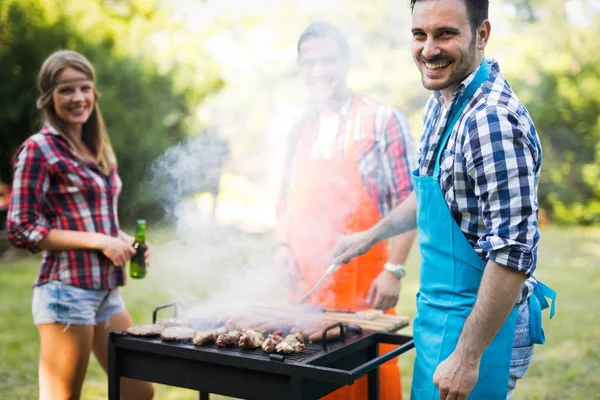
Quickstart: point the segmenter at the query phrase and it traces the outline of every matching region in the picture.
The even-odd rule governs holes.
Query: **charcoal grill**
[[[368,400],[375,400],[379,398],[378,377],[378,366],[415,347],[411,336],[363,330],[352,334],[342,334],[342,338],[332,342],[306,343],[306,348],[300,353],[288,355],[268,354],[260,350],[246,350],[238,348],[222,348],[212,345],[197,347],[190,343],[169,343],[156,339],[135,337],[122,332],[112,331],[109,336],[108,373],[109,400],[120,400],[120,377],[126,377],[200,391],[199,399],[208,400],[211,393],[245,399],[276,400],[286,399],[299,400],[318,399],[346,385],[351,385],[360,377],[368,374]],[[383,343],[397,345],[392,351],[382,355],[378,354],[378,345]],[[336,323],[324,328],[323,335],[328,330],[344,324]],[[161,306],[154,310],[153,319],[155,323],[157,310],[166,306]]]

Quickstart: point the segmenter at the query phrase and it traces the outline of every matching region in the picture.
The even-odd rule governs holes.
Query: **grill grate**
[[[277,359],[260,349],[243,349],[237,346],[225,347],[220,347],[212,344],[201,346],[196,346],[189,342],[166,342],[159,339],[138,337],[127,335],[130,340],[141,341],[146,343],[150,342],[166,346],[184,348],[194,351],[203,352],[203,351],[216,352],[237,356],[263,360],[269,360],[273,362],[298,363],[307,363],[314,358],[321,356],[325,353],[320,343],[311,343],[305,342],[305,347],[300,353],[282,354],[283,360]],[[345,345],[345,341],[341,340],[328,342],[328,350],[334,350]],[[272,355],[280,355],[277,352]]]

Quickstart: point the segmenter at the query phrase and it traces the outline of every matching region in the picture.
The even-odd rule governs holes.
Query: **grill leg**
[[[209,400],[210,396],[210,394],[206,392],[199,392],[199,400]]]
[[[379,368],[375,368],[370,372],[368,374],[368,400],[379,400]],[[369,349],[369,359],[374,359],[378,357],[379,353],[378,348],[378,344],[373,344]]]
[[[290,384],[291,390],[291,396],[292,394],[291,400],[304,400],[304,399],[302,391],[302,382],[301,378],[296,377],[292,377],[291,380]]]
[[[109,400],[120,400],[120,378],[118,374],[117,363],[117,351],[116,347],[113,342],[112,337],[110,335],[108,345],[108,394]]]

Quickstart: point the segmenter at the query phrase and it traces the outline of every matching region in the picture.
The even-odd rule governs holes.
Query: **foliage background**
[[[37,70],[46,56],[56,49],[67,48],[83,52],[96,67],[102,96],[101,105],[115,146],[125,187],[121,200],[121,217],[125,222],[142,215],[151,220],[159,219],[165,211],[158,203],[157,192],[142,189],[148,165],[170,147],[200,132],[229,140],[232,153],[225,172],[245,184],[254,203],[271,203],[280,176],[281,154],[291,120],[307,98],[295,72],[295,42],[302,29],[313,19],[326,19],[335,22],[346,32],[352,51],[352,69],[348,78],[353,88],[396,107],[410,117],[414,138],[419,139],[421,109],[428,94],[422,87],[410,55],[410,13],[408,2],[393,0],[341,0],[305,1],[293,0],[242,2],[235,0],[0,0],[0,169],[2,180],[11,182],[10,156],[16,147],[39,127],[39,118],[34,106]],[[600,50],[599,0],[506,0],[491,3],[490,13],[494,29],[486,56],[498,59],[506,76],[531,112],[543,142],[544,164],[540,186],[540,205],[553,221],[570,224],[600,224]]]

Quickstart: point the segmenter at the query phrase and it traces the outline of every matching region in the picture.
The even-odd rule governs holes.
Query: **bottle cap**
[[[138,225],[145,225],[146,223],[147,222],[143,219],[138,219],[137,222]]]

